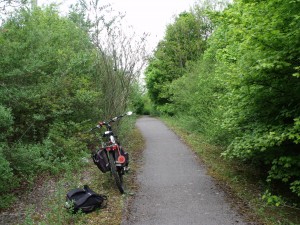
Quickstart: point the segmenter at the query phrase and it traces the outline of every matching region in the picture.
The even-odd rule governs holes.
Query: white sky
[[[165,29],[167,24],[171,23],[174,15],[178,15],[179,13],[189,9],[193,4],[195,0],[113,0],[109,1],[107,1],[112,3],[113,8],[121,12],[123,11],[127,13],[125,18],[128,22],[128,24],[133,26],[135,31],[141,33],[145,32],[150,34],[149,40],[151,48],[153,48],[157,45],[158,41],[162,39],[164,35]]]
[[[111,4],[112,8],[119,12],[126,13],[125,19],[128,25],[132,25],[134,30],[137,34],[141,34],[145,32],[150,34],[148,40],[149,44],[148,49],[153,50],[156,46],[159,40],[163,38],[166,26],[173,21],[173,17],[186,10],[189,10],[194,4],[197,0],[102,0],[103,5],[107,4]],[[63,8],[67,8],[67,6],[71,4],[76,2],[76,0],[38,0],[38,5],[54,3],[63,3]]]

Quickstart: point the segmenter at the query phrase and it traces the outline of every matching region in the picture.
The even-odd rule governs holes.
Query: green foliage
[[[144,105],[144,109],[143,111],[144,115],[155,115],[155,113],[156,113],[153,105],[148,94],[149,93],[147,93],[143,95],[142,98]]]
[[[7,180],[13,179],[15,182],[3,186],[2,194],[17,186],[19,181],[33,181],[37,174],[48,171],[54,173],[78,166],[84,154],[85,144],[75,134],[82,130],[82,122],[90,119],[95,120],[101,112],[99,99],[101,94],[96,82],[97,78],[94,65],[96,58],[95,50],[86,31],[67,18],[60,17],[54,7],[43,9],[37,8],[32,11],[22,9],[11,16],[0,28],[0,75],[1,79],[0,100],[0,113],[1,133],[0,138],[1,148],[0,161],[1,173],[0,178],[2,183],[8,184]]]
[[[119,47],[124,51],[130,48],[131,52],[122,52],[121,61],[126,58],[126,62],[118,62],[116,56],[107,52],[110,48],[106,49],[98,44],[100,39],[93,43],[95,37],[100,34],[100,23],[105,17],[101,15],[102,20],[92,22],[87,19],[85,8],[78,5],[73,7],[67,18],[60,16],[55,5],[42,9],[36,6],[34,9],[20,8],[13,13],[0,27],[0,78],[1,82],[0,95],[0,181],[6,183],[2,187],[0,197],[8,203],[6,196],[18,185],[33,181],[41,172],[56,174],[73,168],[79,168],[84,162],[83,158],[87,156],[85,139],[81,138],[79,134],[91,127],[100,118],[112,114],[114,116],[127,107],[137,74],[137,63],[144,45],[138,45],[140,50],[133,53],[133,47],[128,45],[131,41],[122,36],[123,42],[128,46]],[[115,41],[116,31],[106,26],[109,31],[107,40],[102,42]],[[124,66],[124,68],[117,68],[117,63]],[[10,183],[6,182],[12,179],[15,181]],[[132,64],[128,64],[128,58]],[[110,42],[110,47],[114,44]],[[1,207],[8,205],[2,204]]]
[[[8,147],[2,144],[1,146],[0,144],[0,171],[1,175],[0,178],[1,184],[0,191],[3,192],[4,192],[12,186],[15,186],[15,182],[10,182],[13,181],[13,170],[10,165],[10,164],[7,160],[3,152]],[[12,183],[14,184],[11,184]]]
[[[9,149],[6,150],[8,150],[5,154],[11,163],[12,164],[10,164],[14,172],[14,174],[21,176],[27,180],[27,181],[31,181],[33,177],[36,173],[36,171],[42,172],[44,168],[41,166],[45,163],[43,163],[42,153],[44,149],[42,145],[26,145],[22,143],[18,143],[13,148]]]
[[[59,169],[64,169],[68,164],[68,162],[72,162],[72,166],[77,167],[80,165],[82,157],[86,156],[86,144],[80,141],[76,135],[82,130],[82,125],[71,121],[67,122],[57,122],[51,126],[46,143],[49,149],[45,153],[49,161],[56,165],[54,168]]]
[[[204,12],[214,26],[213,31],[205,44],[204,52],[200,50],[195,58],[185,61],[184,70],[179,72],[173,64],[167,64],[173,60],[178,61],[177,55],[181,53],[167,55],[166,51],[169,38],[161,42],[147,70],[147,84],[151,99],[161,110],[174,114],[191,130],[202,133],[212,141],[223,145],[227,148],[222,155],[230,159],[237,159],[261,167],[265,172],[266,181],[270,184],[279,184],[290,189],[293,196],[299,196],[300,158],[299,159],[300,135],[300,82],[299,78],[300,22],[298,1],[281,1],[277,0],[259,1],[251,1],[237,0],[223,11]],[[174,29],[167,28],[175,39]],[[181,76],[173,75],[175,70]],[[201,32],[207,28],[200,26]]]
[[[300,173],[298,148],[299,148],[300,82],[295,75],[297,71],[300,45],[299,20],[298,14],[299,10],[299,5],[292,2],[269,1],[265,2],[250,2],[238,1],[220,16],[219,26],[211,43],[216,43],[220,38],[225,36],[225,45],[217,51],[217,58],[221,65],[218,73],[226,85],[227,93],[221,97],[225,104],[224,119],[223,127],[225,132],[230,132],[234,138],[224,154],[229,157],[237,157],[244,160],[252,160],[261,161],[270,167],[268,180],[280,180],[291,185],[299,179]],[[296,191],[297,187],[291,190]]]
[[[88,108],[94,103],[99,95],[99,92],[89,88],[93,82],[93,76],[84,75],[92,71],[93,55],[90,42],[87,34],[76,27],[74,23],[66,19],[60,18],[54,9],[49,8],[44,11],[37,9],[32,12],[22,11],[14,16],[3,25],[1,35],[0,34],[2,56],[0,62],[0,72],[2,83],[4,87],[1,91],[1,102],[5,105],[9,105],[15,118],[14,128],[15,127],[14,139],[22,138],[24,140],[32,140],[33,135],[35,140],[40,141],[47,136],[49,125],[58,118],[64,120],[68,120],[77,116],[89,112]],[[78,99],[73,99],[74,94]],[[78,105],[84,107],[78,109]]]
[[[143,94],[141,89],[137,83],[134,87],[133,92],[131,94],[131,98],[132,106],[131,111],[132,109],[135,113],[139,115],[143,115],[145,110],[145,107],[144,94]]]
[[[148,94],[140,84],[136,83],[132,88],[132,92],[130,97],[131,103],[128,107],[129,109],[138,115],[148,115],[153,114],[154,110],[154,108],[152,104]]]
[[[283,204],[284,203],[282,199],[278,196],[274,195],[272,195],[272,193],[268,190],[267,189],[262,197],[262,199],[266,201],[268,203],[266,204],[273,205],[274,205],[278,207],[279,206]]]
[[[172,83],[171,88],[173,96],[172,99],[174,103],[174,106],[177,110],[177,115],[186,119],[184,121],[185,126],[192,130],[207,134],[207,136],[214,136],[219,127],[217,121],[218,108],[216,103],[218,100],[218,94],[222,92],[222,86],[214,75],[214,67],[210,58],[200,58],[199,60],[189,65],[189,69],[184,76],[178,79]]]
[[[166,33],[164,40],[159,43],[153,57],[150,61],[146,71],[147,86],[151,100],[157,105],[159,110],[165,112],[172,114],[174,112],[174,108],[171,103],[171,94],[169,89],[172,81],[180,77],[184,74],[186,67],[189,62],[197,59],[202,54],[206,47],[206,34],[209,30],[203,30],[203,25],[206,25],[205,21],[198,17],[196,14],[188,12],[181,13],[176,19],[174,23],[167,26]]]
[[[0,106],[0,127],[1,131],[0,136],[0,141],[6,140],[5,139],[12,131],[12,127],[11,127],[13,124],[13,118],[11,114],[11,110],[1,105]]]
[[[5,193],[12,188],[14,188],[18,186],[18,180],[14,175],[13,170],[10,164],[10,163],[5,156],[4,151],[6,151],[8,147],[8,146],[2,143],[0,143],[0,184],[1,182],[0,191],[1,193]],[[15,199],[13,195],[10,193],[11,194],[4,195],[0,195],[0,208],[8,207]]]

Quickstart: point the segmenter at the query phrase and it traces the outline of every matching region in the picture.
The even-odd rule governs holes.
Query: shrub
[[[0,141],[5,139],[12,131],[13,119],[11,112],[11,110],[1,105],[0,106],[0,131],[1,129],[0,137]]]

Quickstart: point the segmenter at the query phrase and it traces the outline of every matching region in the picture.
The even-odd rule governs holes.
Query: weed
[[[131,132],[127,134],[128,140],[123,141],[125,149],[130,153],[130,162],[131,172],[124,177],[124,181],[127,194],[121,195],[115,185],[114,181],[109,172],[104,174],[100,172],[91,160],[83,167],[76,171],[69,171],[64,174],[52,189],[52,194],[48,193],[50,195],[45,199],[41,210],[36,211],[29,207],[26,213],[26,218],[23,224],[44,224],[67,225],[72,224],[76,225],[87,224],[97,224],[114,225],[121,224],[124,212],[127,206],[132,193],[136,187],[134,180],[136,171],[138,169],[137,162],[140,157],[140,153],[143,148],[143,140],[141,135],[137,129],[131,129]],[[68,209],[64,208],[66,195],[67,191],[74,188],[83,186],[84,184],[88,184],[96,192],[107,195],[108,197],[108,203],[106,208],[97,210],[88,214],[78,213],[74,214],[69,212]]]

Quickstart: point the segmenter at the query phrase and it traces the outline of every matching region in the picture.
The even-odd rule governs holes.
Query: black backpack
[[[67,193],[66,200],[66,208],[70,209],[73,213],[75,213],[79,211],[79,210],[85,213],[88,213],[93,211],[98,208],[102,208],[106,207],[107,199],[106,195],[101,195],[96,193],[90,189],[87,185],[84,185],[84,188],[79,188],[71,190]]]

